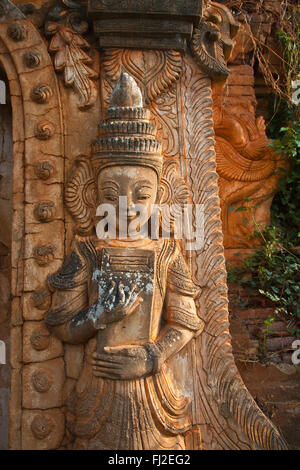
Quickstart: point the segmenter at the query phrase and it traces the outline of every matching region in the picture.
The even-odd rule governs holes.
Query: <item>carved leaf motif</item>
[[[170,87],[173,83],[179,79],[182,67],[182,58],[180,52],[172,50],[164,51],[146,51],[116,49],[107,49],[104,53],[104,60],[103,64],[106,77],[113,82],[117,81],[122,71],[125,71],[134,77],[144,91],[145,98],[145,102],[148,103],[154,100]]]
[[[177,109],[177,104],[176,87],[170,89],[168,93],[164,93],[154,101],[153,101],[151,110],[154,116],[157,126],[157,137],[162,143],[163,152],[165,156],[174,157],[179,153],[178,131],[177,130],[178,126],[176,125],[178,118],[176,111]]]
[[[71,214],[77,223],[77,227],[78,233],[85,235],[92,231],[94,219],[94,214],[96,207],[96,185],[91,167],[89,161],[86,160],[86,157],[79,157],[77,161],[78,167],[74,175],[66,186],[65,197],[66,204]]]
[[[103,65],[105,73],[105,74],[107,78],[108,79],[113,82],[117,81],[122,71],[122,59],[123,51],[120,49],[110,48],[112,49],[107,49],[103,51],[104,57]]]
[[[89,44],[76,32],[72,28],[64,26],[59,26],[55,23],[51,23],[47,25],[47,32],[54,35],[50,42],[49,51],[54,53],[54,67],[57,72],[62,72],[64,77],[64,82],[67,87],[72,87],[76,93],[78,93],[80,98],[79,105],[79,109],[86,109],[94,104],[97,96],[97,87],[93,81],[98,77],[97,73],[88,66],[93,62],[91,58],[85,51],[90,48]]]

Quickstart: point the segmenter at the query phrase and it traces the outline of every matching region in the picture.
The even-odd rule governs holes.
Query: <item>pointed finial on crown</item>
[[[135,80],[131,76],[126,73],[122,73],[117,84],[114,89],[111,95],[110,102],[110,107],[143,107],[143,101],[141,92]]]
[[[143,103],[142,94],[134,78],[126,73],[122,73],[119,80],[111,94],[110,105],[105,111],[105,119],[99,123],[99,138],[92,144],[92,163],[97,174],[103,168],[107,166],[118,165],[138,165],[150,167],[157,172],[159,178],[161,173],[163,160],[161,142],[155,139],[157,130],[155,123],[152,123],[150,119],[150,110],[143,107]]]

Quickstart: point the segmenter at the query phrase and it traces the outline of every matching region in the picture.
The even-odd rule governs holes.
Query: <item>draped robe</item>
[[[178,359],[178,368],[185,372],[176,375],[176,356],[170,361],[166,361],[158,373],[134,380],[113,380],[94,376],[91,361],[93,352],[107,345],[141,344],[145,341],[155,342],[166,324],[183,327],[198,334],[203,330],[203,323],[197,315],[194,300],[198,293],[177,242],[173,240],[140,240],[123,243],[119,240],[104,242],[91,237],[85,238],[76,237],[71,254],[59,271],[48,278],[49,285],[53,293],[51,307],[45,318],[46,323],[64,342],[75,343],[86,342],[84,363],[81,374],[66,403],[67,413],[67,427],[71,436],[70,449],[94,449],[139,450],[143,449],[162,450],[185,449],[184,433],[191,429],[191,392],[186,385],[190,375],[187,358],[182,357]],[[144,302],[143,316],[122,320],[119,325],[112,323],[108,324],[104,331],[89,334],[87,339],[82,332],[88,319],[88,307],[92,302],[92,295],[95,285],[106,273],[103,264],[104,251],[115,249],[122,263],[122,249],[128,268],[128,277],[138,278],[126,256],[128,245],[132,253],[144,254],[153,258],[153,269],[149,267],[152,278],[152,289],[151,302]],[[95,281],[95,272],[100,273],[100,278]],[[131,325],[136,320],[136,330]]]

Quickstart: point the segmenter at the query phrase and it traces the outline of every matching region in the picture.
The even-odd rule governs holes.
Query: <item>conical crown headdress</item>
[[[160,176],[163,162],[163,157],[161,151],[161,143],[155,138],[157,129],[155,124],[150,122],[150,111],[143,106],[142,94],[137,84],[133,78],[126,73],[122,73],[118,82],[111,95],[110,102],[110,106],[106,111],[106,119],[99,124],[99,139],[94,142],[92,148],[92,165],[97,174],[102,169],[108,166],[123,165],[138,165],[150,167]]]

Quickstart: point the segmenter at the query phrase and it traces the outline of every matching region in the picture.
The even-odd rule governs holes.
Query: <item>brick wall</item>
[[[282,432],[291,449],[300,449],[300,398],[299,393],[300,375],[292,361],[293,350],[292,345],[296,338],[287,331],[288,324],[279,318],[272,323],[271,330],[267,336],[263,334],[266,328],[264,321],[271,316],[274,316],[274,307],[262,296],[252,294],[235,285],[229,285],[230,329],[234,354],[237,365],[245,384],[260,407]]]

